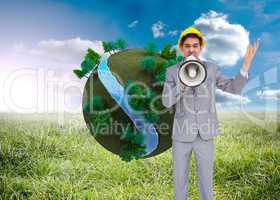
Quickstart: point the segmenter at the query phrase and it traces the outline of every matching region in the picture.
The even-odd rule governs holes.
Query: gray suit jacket
[[[177,64],[169,67],[166,72],[166,77],[162,94],[162,103],[166,108],[170,108],[175,104],[176,111],[174,117],[172,131],[172,139],[180,141],[190,142],[194,140],[199,131],[199,133],[203,139],[207,140],[212,138],[219,133],[219,125],[217,117],[215,102],[215,93],[216,87],[224,91],[236,94],[240,94],[242,89],[247,84],[247,77],[243,76],[239,73],[233,78],[221,74],[218,68],[214,63],[204,61],[207,71],[207,76],[206,81],[194,89],[187,87],[185,91],[181,89],[178,77],[179,66],[184,61],[182,61]]]

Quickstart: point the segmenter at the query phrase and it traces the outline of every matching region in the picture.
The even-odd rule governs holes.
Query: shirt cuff
[[[246,72],[242,69],[240,69],[240,73],[242,76],[247,78],[248,80],[248,72]]]

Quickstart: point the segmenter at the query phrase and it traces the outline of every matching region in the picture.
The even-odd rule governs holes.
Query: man
[[[170,108],[175,105],[176,111],[174,117],[172,133],[172,147],[174,193],[175,200],[187,200],[189,163],[192,151],[194,151],[196,162],[196,172],[198,179],[198,184],[201,200],[213,200],[213,171],[214,149],[213,137],[219,134],[219,126],[217,118],[215,103],[215,91],[216,87],[224,91],[236,94],[240,94],[242,89],[246,84],[248,79],[248,74],[252,60],[259,46],[259,39],[252,45],[248,45],[244,60],[242,67],[236,76],[232,78],[222,75],[215,64],[207,61],[202,61],[200,57],[201,51],[205,45],[205,41],[202,34],[198,30],[193,27],[189,27],[181,33],[178,43],[179,48],[183,53],[185,59],[191,55],[202,62],[206,66],[207,74],[207,78],[201,85],[194,87],[189,87],[182,84],[178,78],[178,70],[180,65],[183,61],[167,69],[166,74],[162,97],[162,103],[165,107]]]

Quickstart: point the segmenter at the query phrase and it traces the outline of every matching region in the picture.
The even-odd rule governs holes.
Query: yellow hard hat
[[[179,49],[181,49],[181,45],[180,44],[181,40],[185,35],[190,34],[194,34],[198,36],[200,38],[201,38],[202,43],[201,46],[204,46],[206,43],[202,34],[199,30],[193,27],[189,27],[187,28],[182,32],[178,41],[178,45]]]

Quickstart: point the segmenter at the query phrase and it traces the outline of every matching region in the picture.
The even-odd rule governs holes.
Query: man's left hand
[[[248,73],[249,69],[250,69],[251,63],[254,57],[259,46],[259,39],[257,39],[257,40],[253,45],[249,44],[247,48],[247,50],[244,57],[244,61],[243,63],[242,70],[247,73]]]

